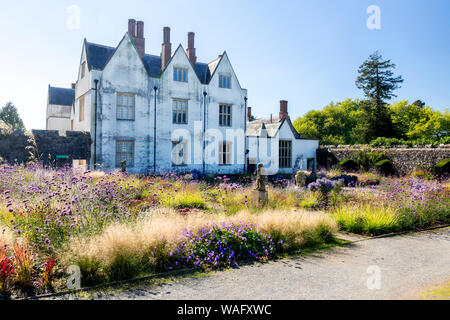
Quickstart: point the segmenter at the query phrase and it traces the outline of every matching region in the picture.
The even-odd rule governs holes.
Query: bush
[[[330,180],[335,181],[343,181],[344,186],[349,187],[354,187],[358,182],[358,177],[354,175],[350,175],[342,174],[342,175],[331,178]]]
[[[355,171],[359,169],[359,166],[356,161],[355,161],[351,159],[344,159],[338,163],[339,168],[340,168],[346,171]]]
[[[359,151],[356,156],[357,158],[357,163],[367,171],[368,170],[372,168],[374,168],[375,164],[382,160],[388,159],[384,153],[380,152],[369,152]]]
[[[334,182],[325,178],[321,178],[323,179],[318,179],[317,181],[312,183],[308,185],[308,189],[311,191],[319,191],[323,196],[327,196],[334,188],[335,184]]]
[[[441,161],[434,166],[434,174],[440,176],[449,175],[450,173],[450,159],[445,159]]]
[[[407,147],[411,147],[415,144],[411,141],[407,141],[402,139],[392,138],[378,137],[377,139],[373,140],[370,144],[371,147],[380,147],[391,148],[397,145],[406,145]]]
[[[386,159],[387,160],[382,160],[376,163],[375,166],[375,167],[379,173],[386,175],[393,175],[395,174],[395,170],[391,161]]]

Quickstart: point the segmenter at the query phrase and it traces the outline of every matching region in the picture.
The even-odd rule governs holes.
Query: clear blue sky
[[[249,90],[249,103],[258,117],[278,113],[280,99],[288,99],[290,116],[294,119],[312,109],[319,109],[333,101],[363,97],[355,85],[358,67],[375,49],[397,64],[396,73],[404,77],[403,89],[398,90],[398,100],[406,99],[411,100],[421,99],[438,111],[450,107],[450,0],[414,0],[340,0],[278,1],[237,0],[217,1],[213,0],[117,1],[23,1],[17,0],[2,3],[0,11],[0,36],[2,43],[0,54],[0,106],[11,100],[18,107],[28,129],[45,127],[45,111],[48,85],[68,87],[76,79],[83,39],[115,47],[127,30],[127,18],[144,19],[147,53],[160,54],[163,26],[171,26],[173,47],[181,43],[186,47],[188,31],[195,31],[198,61],[209,62],[226,49],[242,86]],[[365,24],[370,15],[365,12],[370,5],[377,5],[381,10],[381,30],[369,30]],[[67,7],[77,5],[81,9],[79,30],[67,28]]]

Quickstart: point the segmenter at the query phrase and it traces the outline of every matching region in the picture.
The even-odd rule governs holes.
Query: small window
[[[279,167],[282,168],[291,168],[292,166],[292,142],[287,140],[280,140],[279,143]]]
[[[82,80],[85,76],[86,70],[86,62],[83,62],[81,66],[81,78]]]
[[[189,101],[185,100],[174,99],[173,102],[173,123],[176,124],[187,124],[188,118],[188,102]]]
[[[225,75],[219,75],[219,87],[222,88],[226,88],[230,89],[231,87],[231,76]]]
[[[118,120],[135,120],[135,95],[133,94],[118,93],[117,96],[117,102],[116,115]]]
[[[219,144],[219,165],[231,165],[232,163],[231,158],[231,154],[232,146],[231,142],[222,142],[220,143]]]
[[[232,106],[230,105],[225,105],[221,104],[220,106],[219,104],[219,125],[222,126],[231,127],[232,125]]]
[[[133,167],[134,165],[134,141],[121,140],[117,140],[116,143],[116,167],[121,167],[122,162],[126,160],[126,166],[129,167]]]
[[[183,166],[188,164],[188,144],[185,140],[180,142],[172,142],[172,165],[175,166]]]
[[[85,97],[83,96],[82,95],[79,99],[79,122],[80,122],[84,121],[85,111]]]
[[[174,81],[187,82],[187,69],[183,68],[174,67]]]

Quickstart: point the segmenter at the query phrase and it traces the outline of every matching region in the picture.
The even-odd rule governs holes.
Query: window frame
[[[116,120],[131,121],[135,121],[136,98],[136,95],[131,93],[117,92],[116,95]],[[127,99],[131,97],[133,102],[133,104],[131,105],[127,105],[123,104],[123,100],[122,99],[122,104],[119,104],[119,98],[121,97],[127,97]],[[132,111],[132,118],[129,117],[129,112],[130,108]],[[126,113],[126,116],[123,116],[124,112]],[[122,111],[125,109],[127,111]]]
[[[219,104],[219,126],[224,127],[231,127],[233,126],[232,109],[232,105],[230,104]],[[229,108],[229,113],[227,113],[223,112],[225,108]],[[228,119],[229,117],[229,124],[224,120],[227,119]]]
[[[187,83],[188,81],[188,68],[182,67],[173,67],[173,79],[174,81]]]
[[[232,142],[224,141],[220,142],[219,143],[219,150],[218,155],[219,159],[218,164],[222,166],[232,165]],[[225,157],[225,163],[224,160],[224,155]],[[224,146],[226,147],[224,151]]]
[[[189,110],[189,104],[187,99],[183,99],[175,98],[173,99],[172,100],[172,124],[183,125],[187,125],[189,120],[188,114]],[[178,121],[178,120],[181,115],[181,119],[183,119],[183,112],[185,115],[185,121]],[[178,107],[182,104],[180,103],[185,103],[185,109]],[[176,116],[175,114],[176,111]]]
[[[279,146],[278,150],[279,154],[279,168],[285,169],[290,168],[292,168],[292,140],[286,140],[280,139],[279,142]],[[286,143],[288,145],[282,145]],[[283,152],[286,151],[288,152]]]
[[[232,88],[231,81],[232,76],[231,75],[223,74],[219,74],[219,88],[230,89]],[[226,80],[224,84],[224,79]]]
[[[121,167],[121,163],[123,160],[127,160],[127,164],[126,167],[134,167],[135,161],[135,142],[136,141],[127,139],[129,140],[123,139],[125,140],[115,140],[115,153],[116,151],[115,158],[116,168],[120,168]],[[123,143],[121,144],[127,144],[131,144],[131,152],[128,152],[128,148],[126,147],[125,146],[126,151],[125,152],[119,151],[119,144]],[[119,157],[119,155],[130,155],[131,153],[131,159],[132,163],[130,164],[128,160],[128,157],[122,158],[124,157]]]

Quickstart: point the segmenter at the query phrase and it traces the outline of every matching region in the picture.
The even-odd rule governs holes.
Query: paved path
[[[349,246],[333,248],[312,255],[247,266],[192,279],[183,279],[171,284],[165,284],[155,287],[120,290],[94,295],[95,298],[106,299],[277,299],[285,300],[290,299],[397,299],[420,298],[422,291],[433,285],[440,285],[450,280],[450,228],[386,238],[382,238],[360,241]],[[380,271],[380,287],[376,290],[377,282],[374,277],[377,269]],[[367,283],[369,278],[374,281],[369,281],[373,289],[368,288]]]

